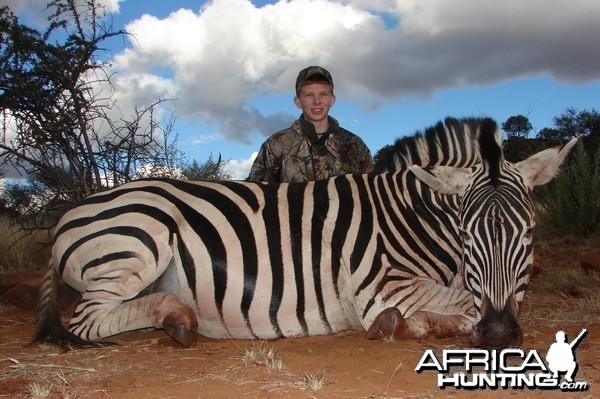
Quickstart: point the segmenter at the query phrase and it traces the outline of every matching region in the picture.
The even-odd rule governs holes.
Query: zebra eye
[[[531,226],[531,227],[527,229],[524,235],[524,241],[528,244],[530,244],[532,242],[533,238],[534,226]]]
[[[533,236],[534,228],[532,227],[528,229],[527,229],[526,233],[526,237],[530,237]]]

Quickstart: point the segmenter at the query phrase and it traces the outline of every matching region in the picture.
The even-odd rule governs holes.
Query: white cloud
[[[596,22],[600,11],[600,2],[587,0],[508,0],[497,2],[470,0],[290,0],[258,7],[247,0],[211,0],[199,10],[179,9],[162,19],[147,14],[127,24],[126,30],[132,34],[129,48],[116,55],[113,61],[117,72],[112,79],[118,102],[116,120],[130,115],[134,106],[145,107],[160,98],[169,98],[179,117],[211,123],[219,127],[214,135],[194,137],[191,142],[221,138],[249,143],[255,134],[268,135],[290,124],[299,115],[289,100],[280,108],[293,111],[267,114],[252,102],[254,98],[282,92],[292,92],[297,72],[306,65],[321,64],[333,73],[338,97],[358,102],[364,109],[377,109],[378,103],[390,98],[431,95],[439,90],[457,87],[490,85],[511,79],[544,75],[569,83],[585,83],[600,80],[600,25]],[[48,0],[6,0],[13,11],[39,15]],[[121,0],[101,0],[109,12],[118,13]],[[236,168],[249,160],[232,161]]]
[[[573,83],[591,82],[600,79],[600,25],[596,21],[600,11],[600,2],[585,0],[508,0],[500,2],[483,2],[479,0],[347,0],[338,2],[326,0],[294,0],[258,7],[246,0],[213,0],[197,12],[181,9],[162,19],[146,15],[130,23],[126,28],[133,36],[130,48],[115,57],[115,63],[123,75],[147,76],[157,67],[171,69],[169,85],[153,85],[154,95],[167,87],[177,99],[177,110],[181,115],[219,124],[219,131],[225,138],[246,142],[257,132],[267,135],[289,124],[297,115],[266,115],[248,103],[251,98],[276,92],[293,91],[293,83],[299,70],[310,64],[324,64],[333,74],[338,95],[352,98],[371,108],[386,98],[409,96],[428,96],[441,89],[465,86],[484,86],[515,78],[549,75],[558,80]],[[151,97],[152,89],[144,93]]]
[[[102,0],[98,2],[105,6],[108,13],[117,13],[121,10],[120,9],[119,3],[125,0]]]
[[[26,15],[33,21],[40,25],[47,25],[47,17],[50,16],[53,10],[47,7],[49,3],[48,0],[4,0],[2,5],[7,5],[11,10],[13,12],[18,15]],[[104,11],[108,14],[117,13],[120,11],[120,7],[119,3],[125,0],[96,0],[97,4],[104,7]],[[85,0],[80,0],[79,4],[85,4]]]
[[[205,135],[191,135],[189,139],[189,142],[194,145],[204,144],[204,143],[216,141],[223,139],[222,135],[218,133],[213,133],[215,134]]]
[[[47,4],[47,0],[5,0],[3,5],[7,5],[14,13],[30,12],[33,13],[40,13],[45,8]]]
[[[178,89],[176,85],[172,80],[156,75],[148,73],[138,73],[127,71],[129,72],[115,75],[111,81],[115,91],[118,95],[119,108],[131,109],[135,106],[142,107],[146,107],[150,105],[160,98],[177,102],[177,98]]]
[[[250,171],[252,165],[258,153],[254,151],[248,159],[236,160],[229,160],[227,163],[226,170],[233,180],[243,180],[247,178]]]
[[[123,71],[146,73],[158,65],[172,68],[178,91],[178,111],[185,115],[200,117],[206,121],[219,123],[223,136],[243,141],[256,132],[267,134],[290,123],[297,115],[278,114],[266,116],[254,107],[248,105],[247,101],[256,95],[282,91],[292,91],[297,72],[306,65],[316,63],[328,64],[332,49],[326,44],[339,35],[338,29],[345,31],[357,29],[364,23],[377,23],[377,18],[365,11],[323,0],[282,2],[259,8],[244,0],[216,0],[206,5],[198,14],[188,10],[178,10],[162,20],[146,15],[128,25],[125,30],[133,34],[132,47],[115,58],[116,65]]]

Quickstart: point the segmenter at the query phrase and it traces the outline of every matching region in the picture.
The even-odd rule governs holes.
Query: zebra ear
[[[573,147],[577,143],[577,138],[574,138],[559,151],[559,147],[547,149],[533,155],[527,159],[515,164],[524,177],[527,187],[531,190],[536,186],[542,185],[547,183],[558,174],[560,166]]]
[[[408,167],[416,176],[416,177],[434,190],[442,194],[464,194],[466,188],[472,176],[472,169],[464,168],[441,166],[437,166],[426,170],[416,165]]]

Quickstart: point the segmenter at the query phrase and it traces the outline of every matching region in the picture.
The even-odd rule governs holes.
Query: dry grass
[[[74,399],[78,396],[77,391],[71,388],[67,378],[79,379],[86,370],[82,368],[64,366],[59,364],[25,363],[13,358],[8,358],[1,361],[13,363],[10,367],[11,372],[4,375],[2,379],[12,380],[19,379],[32,381],[24,389],[22,393],[23,397],[30,399],[60,398],[65,399]],[[39,361],[43,362],[46,360],[36,355],[36,359],[31,361]],[[29,356],[25,356],[20,359],[29,358]]]
[[[304,374],[303,383],[303,388],[313,391],[321,390],[331,383],[331,381],[328,382],[326,376],[326,371],[319,371],[314,373],[308,372]]]
[[[26,396],[29,399],[45,399],[49,397],[52,391],[52,384],[47,382],[39,383],[35,382],[27,385]]]
[[[269,344],[267,341],[262,341],[253,341],[249,346],[244,348],[242,359],[246,365],[250,364],[264,366],[269,372],[283,369],[283,361],[278,355],[274,346]]]
[[[9,218],[0,214],[0,273],[10,273],[22,271],[39,270],[44,270],[48,262],[50,251],[48,244],[50,241],[47,231],[40,231],[30,234],[26,234],[10,223]]]

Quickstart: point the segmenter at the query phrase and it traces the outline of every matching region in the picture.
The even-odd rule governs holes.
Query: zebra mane
[[[387,171],[392,172],[405,170],[408,166],[417,165],[422,167],[435,166],[470,167],[484,161],[489,165],[492,178],[499,174],[502,157],[502,136],[495,121],[489,118],[447,118],[434,126],[427,128],[424,132],[418,131],[415,135],[398,139],[383,161]]]

